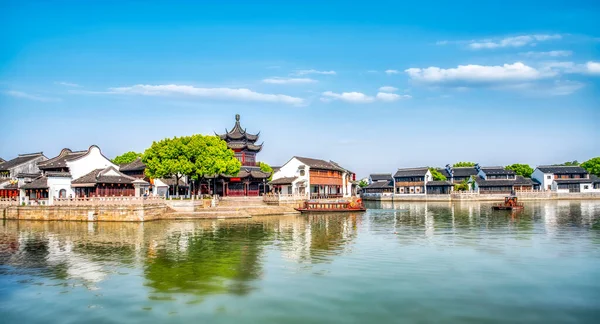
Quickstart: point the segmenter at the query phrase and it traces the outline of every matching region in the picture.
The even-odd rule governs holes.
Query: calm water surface
[[[256,218],[245,220],[154,222],[144,224],[0,221],[0,323],[186,322],[209,323],[429,323],[494,323],[498,322],[557,323],[598,323],[600,318],[600,201],[529,202],[522,213],[492,212],[489,204],[410,203],[376,204],[367,213]]]

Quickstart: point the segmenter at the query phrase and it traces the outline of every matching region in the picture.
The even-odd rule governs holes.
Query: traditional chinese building
[[[240,125],[240,116],[238,113],[235,117],[236,121],[234,127],[230,130],[225,129],[225,134],[215,134],[227,143],[228,148],[234,151],[235,157],[241,162],[241,168],[238,174],[233,176],[223,174],[210,177],[205,177],[205,183],[201,185],[201,192],[217,194],[223,196],[258,196],[268,191],[267,188],[267,181],[271,174],[266,172],[261,171],[257,161],[257,154],[261,151],[263,144],[257,144],[260,133],[254,134],[250,134]]]

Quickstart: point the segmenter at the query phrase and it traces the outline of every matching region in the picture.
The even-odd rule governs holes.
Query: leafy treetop
[[[112,159],[112,162],[118,165],[130,163],[136,160],[137,158],[142,156],[142,153],[135,152],[133,151],[129,151]]]
[[[576,160],[572,161],[568,162],[570,161],[568,161],[561,164],[557,164],[557,165],[562,166],[578,166],[580,163]]]
[[[453,164],[453,167],[474,167],[476,163],[474,162],[458,162]]]
[[[432,175],[433,180],[436,181],[446,181],[447,179],[445,176],[436,169],[434,168],[429,168],[430,171]]]
[[[359,184],[359,187],[363,188],[367,186],[368,186],[368,182],[364,179],[363,179],[359,182],[358,186]]]
[[[595,175],[600,176],[600,157],[595,157],[581,164],[582,169],[583,168],[591,174]]]
[[[527,178],[530,178],[534,170],[534,169],[527,164],[511,164],[513,165],[506,166],[505,169],[514,171],[516,174]]]
[[[273,174],[273,170],[271,166],[268,164],[263,162],[259,162],[259,166],[261,171],[271,174],[268,180],[271,181],[272,179]]]

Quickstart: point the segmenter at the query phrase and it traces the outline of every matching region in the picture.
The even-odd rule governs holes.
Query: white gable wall
[[[541,190],[549,190],[548,187],[552,187],[553,185],[554,178],[554,174],[550,173],[544,173],[540,170],[537,167],[533,172],[531,177],[539,182],[540,182]]]
[[[117,166],[101,154],[100,150],[97,146],[93,146],[89,148],[89,153],[84,156],[72,161],[68,161],[67,164],[68,167],[73,179],[77,179],[84,175],[89,173],[94,170],[99,169],[103,169],[107,167],[111,166],[117,169],[119,168]]]
[[[66,198],[75,197],[74,191],[71,187],[71,178],[67,177],[48,177],[47,182],[49,190],[48,197],[49,195],[49,204],[52,204],[55,198],[59,198],[59,194],[61,189],[66,190]]]

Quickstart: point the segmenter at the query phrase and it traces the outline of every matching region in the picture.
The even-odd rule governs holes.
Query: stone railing
[[[0,206],[14,206],[19,205],[19,203],[18,199],[14,198],[0,198]]]
[[[139,197],[116,196],[112,197],[89,197],[67,198],[55,198],[52,205],[61,206],[91,206],[114,205],[159,205],[165,203],[165,198],[159,196]]]
[[[293,194],[292,195],[286,194],[267,194],[263,196],[263,201],[266,202],[279,202],[292,201],[307,200],[308,196],[307,195],[303,195]]]

